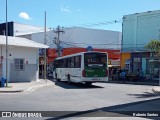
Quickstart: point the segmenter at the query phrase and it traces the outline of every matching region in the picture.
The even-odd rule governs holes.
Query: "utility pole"
[[[160,86],[160,55],[159,58],[159,62],[158,60],[159,64],[159,88]]]
[[[44,50],[44,81],[45,79],[47,84],[46,73],[47,73],[46,70],[47,70],[46,67],[46,47]],[[44,38],[44,44],[46,45],[47,44],[46,33],[46,10],[45,12],[45,20],[44,33],[45,33]]]
[[[159,61],[158,60],[159,64],[159,88],[160,86],[160,48],[158,51],[158,55]],[[160,28],[159,30],[159,37],[158,35],[160,41]]]
[[[6,87],[8,87],[8,23],[7,16],[8,18],[7,12],[8,14],[7,8],[8,10],[7,5],[7,0],[6,1]]]
[[[56,29],[56,31],[53,31],[58,34],[57,40],[56,38],[54,43],[56,44],[58,53],[58,57],[60,57],[61,56],[60,51],[61,51],[60,47],[61,49],[60,44],[60,33],[64,34],[62,33],[64,33],[63,26],[61,29],[59,25]]]

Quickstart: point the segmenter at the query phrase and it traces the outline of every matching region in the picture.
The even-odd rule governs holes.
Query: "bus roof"
[[[103,52],[93,51],[89,51],[87,52],[81,52],[77,53],[64,56],[56,58],[54,59],[56,60],[69,57],[80,55],[87,53],[103,53],[107,54],[107,52]]]

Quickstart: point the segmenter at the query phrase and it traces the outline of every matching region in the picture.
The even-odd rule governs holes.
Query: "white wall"
[[[129,50],[143,50],[144,46],[149,42],[154,39],[160,39],[160,10],[155,11],[148,12],[133,14],[129,15],[125,15],[123,21],[123,38],[122,43],[123,41],[123,47],[122,47],[124,51]]]
[[[121,32],[114,31],[102,30],[93,29],[83,28],[66,28],[64,29],[65,33],[60,35],[60,40],[64,42],[61,43],[61,45],[63,48],[70,47],[74,47],[79,46],[77,47],[82,47],[86,48],[88,46],[92,46],[93,48],[97,48],[114,49],[120,49],[121,47]],[[50,31],[48,32],[47,33],[47,46],[48,44],[51,48],[55,48],[56,47],[53,43],[53,38],[58,36],[53,32],[55,31]],[[44,43],[44,34],[43,32],[41,33],[36,33],[32,34],[32,40],[36,41],[37,42]],[[99,44],[100,45],[95,45],[95,44]],[[80,44],[75,44],[78,43]]]
[[[14,29],[13,27],[14,33],[13,31],[14,35],[15,36],[24,35],[33,33],[40,32],[44,31],[44,28],[42,27],[33,26],[33,25],[22,24],[14,22],[14,27],[13,25]]]
[[[39,53],[37,48],[32,48],[22,47],[12,46],[8,46],[8,70],[9,74],[8,72],[8,77],[9,77],[11,73],[10,72],[9,70],[11,69],[11,63],[14,63],[14,59],[17,58],[21,58],[25,59],[25,65],[27,60],[28,62],[28,64],[33,64],[35,65],[36,63],[38,68],[38,61]],[[3,77],[7,78],[6,77],[6,55],[5,46],[2,46],[2,50],[3,62]],[[36,74],[39,75],[38,74],[38,70]],[[36,79],[38,79],[38,76],[37,77]],[[8,78],[9,80],[11,79],[9,78]],[[0,52],[1,54],[1,49]]]

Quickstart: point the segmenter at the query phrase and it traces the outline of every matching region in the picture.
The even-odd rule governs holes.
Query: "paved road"
[[[35,91],[31,93],[20,93],[4,94],[0,94],[0,111],[72,111],[77,114],[70,114],[70,116],[75,115],[87,115],[91,116],[95,115],[96,116],[101,116],[102,112],[94,114],[95,111],[102,111],[106,113],[109,111],[122,111],[159,111],[160,105],[160,97],[153,94],[149,93],[149,91],[152,86],[138,85],[121,84],[105,83],[96,83],[90,86],[88,86],[81,84],[69,84],[65,82],[55,82],[54,86],[42,88]],[[65,112],[60,112],[62,116],[66,114]],[[58,115],[54,115],[57,117],[58,119]],[[65,116],[63,117],[67,117],[69,116]],[[121,114],[125,115],[124,113]],[[112,114],[109,115],[112,116]],[[86,112],[81,112],[84,111]]]

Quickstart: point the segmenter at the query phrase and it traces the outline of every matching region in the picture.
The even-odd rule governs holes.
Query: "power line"
[[[72,25],[67,26],[64,28],[75,27],[92,27],[101,26],[113,24],[122,23],[123,20],[121,19],[117,20],[105,21],[101,22],[89,23],[84,24]]]
[[[109,49],[116,49],[120,48],[120,47],[122,44],[103,44],[105,45],[99,44],[94,44],[96,45],[92,45],[96,48],[104,49],[108,48],[109,45]],[[128,49],[128,50],[143,49],[144,50],[145,49],[144,46],[146,44],[137,44],[140,45],[135,47],[136,44],[124,44],[129,46],[126,47],[121,49],[126,49],[124,50]],[[78,44],[70,42],[69,43],[67,42],[63,42],[62,40],[62,44],[66,44],[71,46],[76,47],[82,48],[83,46],[83,48],[87,45],[87,46],[91,44],[79,44]],[[119,45],[119,47],[117,47],[117,45]],[[116,45],[116,48],[115,47]]]
[[[62,44],[64,44],[72,46],[79,48],[82,48],[76,45],[63,42]]]
[[[100,22],[91,23],[81,24],[73,25],[69,25],[68,28],[71,27],[94,27],[107,25],[121,23],[126,22],[130,22],[138,20],[136,19],[127,19],[129,18],[125,19],[127,16],[125,16],[121,19],[108,21]],[[155,18],[160,17],[160,14],[156,15],[155,14],[151,16],[146,16],[146,18],[139,19],[139,21],[144,20],[146,20],[151,19],[157,17]],[[67,28],[67,27],[68,26],[64,27]]]
[[[99,44],[87,43],[82,43],[70,42],[60,41],[63,42],[73,44],[78,44],[91,45],[146,45],[144,44],[125,44],[119,43],[121,44],[116,44],[115,42],[103,44]]]

